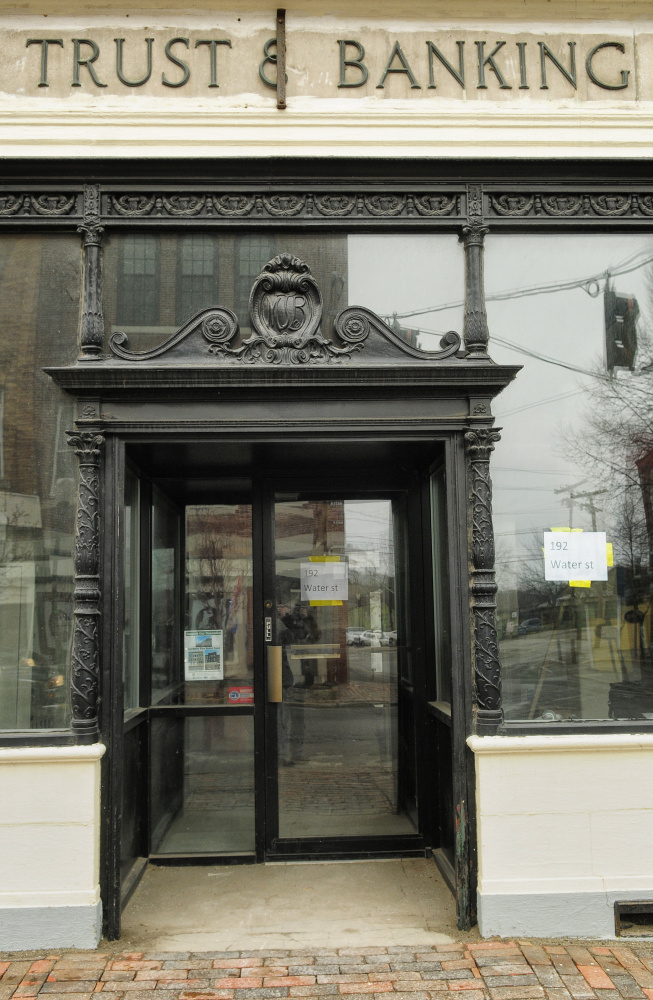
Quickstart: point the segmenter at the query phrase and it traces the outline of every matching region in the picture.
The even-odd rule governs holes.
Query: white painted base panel
[[[653,735],[608,734],[517,737],[470,737],[468,743],[475,755],[479,877],[477,898],[479,927],[483,936],[507,936],[611,938],[615,936],[614,901],[653,900]]]
[[[99,900],[94,906],[44,906],[34,907],[0,908],[0,939],[2,951],[21,951],[56,948],[95,949],[100,939],[102,924],[102,906]]]
[[[484,937],[503,936],[600,938],[609,939],[615,937],[615,902],[647,899],[653,901],[653,891],[646,892],[626,890],[617,892],[515,894],[491,895],[477,894],[478,920],[479,930]]]
[[[48,948],[96,948],[100,936],[102,911],[99,888],[100,762],[105,747],[99,744],[93,746],[14,748],[0,748],[0,801],[11,805],[0,813],[0,951],[15,951]]]

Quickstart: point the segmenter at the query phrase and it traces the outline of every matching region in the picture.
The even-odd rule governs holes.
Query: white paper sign
[[[348,601],[348,564],[344,562],[302,562],[300,566],[301,588],[301,601]]]
[[[544,532],[545,579],[551,581],[569,581],[573,580],[604,581],[608,579],[607,565],[606,532]]]
[[[197,680],[222,680],[224,676],[223,651],[223,630],[194,630],[184,632],[184,645],[185,677],[186,681]]]

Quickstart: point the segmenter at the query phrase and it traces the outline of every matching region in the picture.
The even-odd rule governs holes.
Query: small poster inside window
[[[313,602],[336,602],[341,603],[348,600],[348,568],[347,563],[338,561],[322,561],[312,560],[300,563],[301,585],[301,600]]]
[[[184,632],[184,647],[185,677],[186,681],[201,680],[222,680],[224,676],[223,655],[223,630],[194,630]]]

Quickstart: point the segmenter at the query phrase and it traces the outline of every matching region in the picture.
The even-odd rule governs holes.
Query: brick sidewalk
[[[524,941],[453,944],[410,950],[404,947],[344,948],[333,950],[202,953],[67,952],[34,958],[0,960],[0,1000],[33,998],[53,993],[53,1000],[89,1000],[94,993],[107,993],[107,1000],[155,1000],[160,990],[159,1000],[275,1000],[279,998],[366,1000],[389,1000],[387,993],[409,994],[403,1000],[440,1000],[460,990],[464,1000],[593,1000],[620,1000],[653,999],[653,944],[633,943],[631,947],[613,946],[535,945]]]

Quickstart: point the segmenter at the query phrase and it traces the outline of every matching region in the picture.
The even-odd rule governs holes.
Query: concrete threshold
[[[330,862],[292,862],[255,865],[196,867],[149,867],[124,912],[121,945],[139,950],[170,951],[234,951],[265,949],[337,948],[379,945],[428,947],[479,937],[476,930],[465,936],[456,928],[455,901],[431,858]]]

